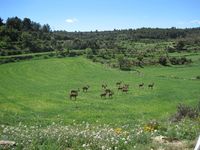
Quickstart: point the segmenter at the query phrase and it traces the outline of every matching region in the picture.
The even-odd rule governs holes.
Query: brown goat
[[[150,84],[147,86],[152,89],[153,89],[154,85],[154,83]]]
[[[111,90],[109,89],[105,89],[105,93],[111,93]]]
[[[105,89],[107,88],[107,84],[102,84],[102,88]]]
[[[114,94],[114,92],[111,92],[108,94],[109,98],[113,98],[112,97]]]
[[[120,85],[118,88],[118,91],[123,89],[122,85],[121,87]]]
[[[85,86],[81,89],[83,89],[83,92],[87,92],[90,86],[88,85],[86,86]]]
[[[74,97],[76,101],[76,97],[78,96],[78,93],[70,93],[70,99],[72,99]]]
[[[124,84],[125,89],[126,88],[129,88],[129,84]]]
[[[77,93],[81,90],[78,88],[78,90],[71,90],[70,93]]]
[[[120,82],[116,82],[116,86],[120,86],[122,83],[122,81],[118,81]]]
[[[127,93],[129,91],[128,88],[124,87],[122,88],[122,92]]]
[[[105,92],[100,94],[101,98],[104,98],[102,97],[106,98],[107,93]]]
[[[139,84],[139,88],[142,88],[144,85],[144,83],[140,83],[142,84]]]

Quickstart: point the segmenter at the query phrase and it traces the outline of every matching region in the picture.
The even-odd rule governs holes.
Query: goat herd
[[[113,90],[112,90],[108,88],[106,87],[108,87],[107,84],[102,84],[102,86],[101,86],[103,90],[103,91],[100,95],[101,98],[106,98],[107,95],[109,98],[113,98],[112,97],[114,94]],[[116,86],[119,92],[120,90],[123,93],[127,93],[129,90],[129,84],[126,84],[121,81],[120,82],[116,82]],[[80,91],[79,87],[77,90],[71,90],[69,95],[70,99],[74,98],[76,100],[77,97],[79,92],[80,92]],[[90,87],[91,86],[87,85],[83,87],[82,88],[83,92],[86,93]],[[154,85],[154,83],[150,83],[152,84],[148,84],[148,88],[153,89]],[[144,87],[144,83],[140,83],[138,86],[139,88],[143,88]]]

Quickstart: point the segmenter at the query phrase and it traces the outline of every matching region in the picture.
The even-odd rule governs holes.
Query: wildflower
[[[112,136],[111,141],[114,141],[114,137],[113,138]]]
[[[121,128],[117,128],[113,130],[116,132],[114,133],[118,134],[122,133],[122,129]]]

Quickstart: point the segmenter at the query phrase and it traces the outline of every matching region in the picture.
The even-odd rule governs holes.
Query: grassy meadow
[[[55,122],[62,122],[68,124],[74,121],[80,122],[85,121],[93,124],[100,123],[105,123],[121,125],[134,122],[139,120],[146,121],[153,119],[165,119],[175,112],[178,103],[183,103],[191,105],[195,105],[199,99],[200,95],[200,81],[195,79],[200,73],[200,63],[198,59],[191,65],[178,67],[172,66],[168,67],[156,66],[141,68],[136,68],[137,71],[125,72],[109,68],[101,64],[94,63],[82,57],[75,58],[64,58],[60,59],[56,58],[37,60],[24,61],[16,63],[1,64],[0,69],[1,74],[0,81],[0,124],[4,124],[13,125],[20,122],[27,124],[39,124],[46,125]],[[105,82],[114,92],[113,98],[101,98],[100,95],[103,91],[101,86]],[[120,80],[130,85],[130,89],[127,94],[117,90],[115,83]],[[69,93],[71,89],[77,89],[81,89],[76,101],[69,98]],[[89,85],[90,87],[87,93],[82,92],[82,86]],[[152,82],[156,83],[154,89],[148,89],[147,85]],[[138,84],[144,82],[144,88],[138,88]]]
[[[173,53],[174,56],[183,55],[193,60],[193,64],[177,66],[162,66],[158,65],[152,66],[147,66],[143,68],[136,67],[134,71],[121,71],[117,69],[113,69],[103,64],[93,62],[83,57],[63,58],[35,59],[5,64],[0,65],[0,127],[1,139],[6,140],[12,140],[16,142],[14,149],[53,149],[93,149],[134,149],[145,150],[150,148],[155,149],[163,148],[164,149],[193,149],[195,143],[191,143],[198,134],[199,130],[199,121],[185,120],[178,123],[171,123],[167,120],[177,111],[177,104],[182,103],[192,106],[196,106],[200,97],[200,80],[196,78],[200,73],[200,62],[198,53],[189,55],[185,54]],[[172,139],[187,140],[187,142],[177,146],[171,145],[161,144],[153,142],[152,137],[163,135]],[[106,84],[114,93],[112,98],[101,98],[100,95],[103,91],[102,84]],[[129,84],[129,89],[128,93],[123,93],[117,89],[116,82],[123,81],[123,84]],[[72,89],[76,89],[81,89],[76,100],[70,99],[69,94]],[[90,85],[88,92],[82,92],[82,86]],[[155,83],[153,90],[148,88],[150,83]],[[11,147],[6,147],[0,146],[0,149],[10,149]],[[142,83],[144,83],[143,89],[137,86]],[[152,120],[154,124],[149,124]]]

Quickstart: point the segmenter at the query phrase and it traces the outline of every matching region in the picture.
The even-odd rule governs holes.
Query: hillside
[[[11,63],[0,65],[1,78],[0,83],[0,124],[8,124],[13,125],[20,122],[27,124],[41,124],[46,125],[54,122],[71,123],[74,119],[78,122],[85,121],[95,125],[97,121],[102,123],[115,124],[120,124],[133,123],[139,121],[147,121],[153,119],[168,119],[176,110],[177,103],[183,103],[192,105],[196,104],[200,96],[199,91],[200,91],[199,80],[195,79],[200,73],[200,63],[196,56],[189,56],[196,63],[182,67],[166,67],[158,66],[141,68],[137,68],[137,71],[125,72],[110,68],[100,64],[92,62],[82,57],[70,58],[56,58],[37,60],[24,61],[16,63]],[[108,87],[114,91],[114,97],[105,99],[100,97],[102,90],[101,85],[106,82]],[[130,90],[127,94],[117,90],[115,83],[120,80],[130,85]],[[81,89],[76,101],[69,99],[69,93],[71,89]],[[87,93],[82,92],[82,86],[89,85],[90,87]],[[151,90],[146,86],[154,81],[155,87]],[[144,82],[144,88],[139,88],[138,84]]]

